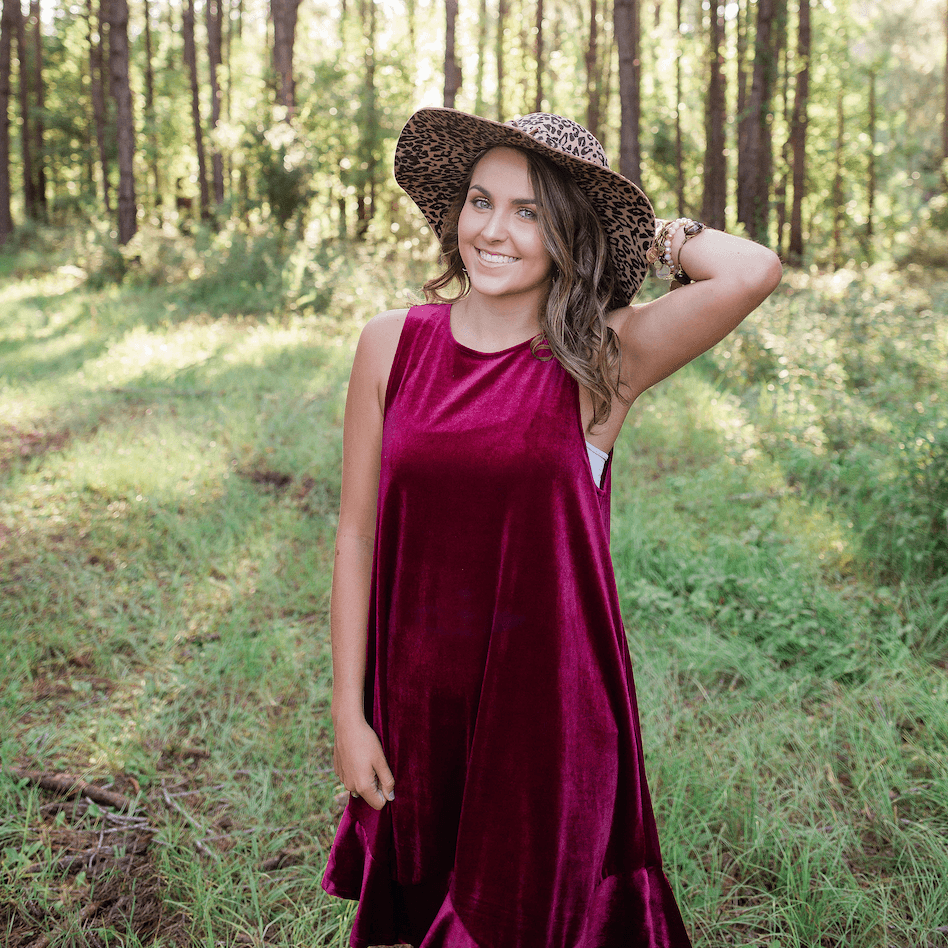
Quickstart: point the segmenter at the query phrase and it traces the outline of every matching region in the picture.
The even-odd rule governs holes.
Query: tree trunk
[[[221,92],[218,74],[222,64],[222,0],[206,0],[206,25],[208,45],[209,76],[211,96],[212,177],[215,204],[219,207],[224,201],[224,184],[223,161],[216,135],[220,123],[221,109]]]
[[[30,0],[30,19],[32,26],[33,50],[32,64],[33,76],[33,87],[36,111],[32,125],[33,135],[33,159],[35,170],[35,192],[37,208],[41,217],[45,219],[47,215],[45,140],[45,123],[44,119],[45,95],[43,70],[42,22],[40,0]]]
[[[119,243],[125,245],[137,231],[137,208],[134,177],[135,133],[131,90],[129,78],[128,13],[127,0],[110,0],[109,39],[111,90],[116,109],[116,138],[119,173],[118,204],[118,221]]]
[[[943,182],[945,189],[948,189],[948,4],[946,4],[945,27],[946,50],[945,67],[943,76],[944,96],[944,117],[942,130],[943,148]]]
[[[810,11],[809,0],[799,0],[799,14],[796,81],[795,82],[793,112],[791,122],[791,145],[793,165],[792,175],[793,193],[790,221],[790,232],[788,250],[788,263],[796,267],[802,264],[804,249],[802,219],[802,204],[806,187],[806,139],[808,116],[810,41]]]
[[[786,229],[788,182],[790,171],[790,131],[791,127],[790,102],[790,76],[789,43],[785,43],[783,47],[784,66],[781,72],[781,96],[783,123],[786,130],[781,147],[779,170],[775,186],[775,202],[777,214],[776,241],[775,251],[782,256]]]
[[[11,89],[11,66],[13,41],[17,31],[18,13],[18,0],[2,0],[2,9],[0,9],[0,245],[6,242],[13,231],[11,207],[10,154],[10,135],[9,104]]]
[[[639,54],[640,13],[639,0],[614,0],[614,21],[618,58],[620,106],[621,117],[620,126],[619,172],[631,180],[639,183],[641,159],[639,134],[640,128],[640,104],[641,72]]]
[[[206,220],[210,215],[210,199],[207,175],[203,128],[201,116],[195,38],[194,34],[195,16],[194,0],[187,0],[182,13],[182,29],[185,61],[190,80],[192,121],[195,143],[195,147],[198,164],[198,179],[201,219]]]
[[[675,66],[675,148],[676,170],[676,202],[679,218],[685,214],[683,143],[682,122],[682,58],[683,54],[682,43],[682,0],[676,0],[676,43]],[[660,10],[656,7],[656,16],[660,15]]]
[[[90,90],[98,151],[103,205],[107,215],[111,216],[112,212],[107,137],[107,106],[103,82],[105,37],[108,21],[109,0],[99,0],[98,14],[94,8],[94,0],[87,0],[90,85]]]
[[[496,47],[497,102],[496,107],[498,121],[504,121],[504,81],[505,77],[504,62],[504,31],[509,9],[509,0],[498,0]]]
[[[832,189],[833,243],[833,264],[835,270],[843,266],[842,227],[844,205],[843,182],[843,156],[845,137],[844,93],[841,86],[837,96],[837,131],[834,154],[834,176]]]
[[[877,74],[876,69],[873,65],[869,71],[868,133],[869,137],[869,144],[867,164],[867,216],[864,251],[868,261],[872,262],[873,256],[874,216],[875,198],[877,187],[877,180],[875,156],[877,133]]]
[[[378,149],[379,129],[377,105],[376,71],[377,15],[376,0],[364,0],[362,8],[363,27],[365,40],[363,108],[360,117],[361,140],[360,177],[358,190],[356,235],[359,240],[364,240],[374,215],[377,170],[379,159]]]
[[[726,118],[726,85],[723,54],[725,25],[724,6],[721,0],[712,0],[710,14],[710,71],[706,104],[706,146],[704,166],[702,217],[709,226],[722,230],[726,224],[727,175],[726,138],[725,128]]]
[[[295,85],[293,73],[293,67],[295,36],[300,0],[271,0],[271,14],[273,25],[273,65],[278,78],[277,102],[286,110],[286,121],[292,122],[295,109]]]
[[[771,108],[776,71],[774,27],[779,18],[781,0],[758,0],[753,79],[747,103],[747,130],[744,155],[739,156],[738,191],[738,218],[745,226],[750,239],[766,242],[769,222],[769,199],[772,164]]]
[[[586,123],[587,128],[595,137],[599,138],[599,131],[602,97],[602,75],[599,50],[598,0],[590,0],[590,11],[589,37],[585,55],[587,108]]]
[[[543,77],[545,65],[544,60],[544,35],[543,30],[544,8],[543,0],[536,0],[535,58],[536,68],[536,93],[534,105],[534,112],[543,112]]]
[[[150,0],[143,0],[145,51],[145,121],[148,132],[148,163],[152,178],[153,196],[154,207],[161,207],[161,179],[158,156],[157,125],[155,111],[153,48],[151,21]]]
[[[20,135],[24,206],[24,213],[27,218],[36,219],[38,214],[32,157],[33,137],[31,131],[32,122],[30,97],[30,81],[32,72],[29,68],[28,61],[26,27],[26,18],[23,14],[22,7],[17,3],[17,21],[18,84],[20,111]]]
[[[458,12],[458,0],[445,0],[446,18],[444,82],[444,108],[455,108],[456,98],[462,82],[461,68],[456,55],[456,23]]]
[[[475,114],[484,115],[487,108],[486,98],[484,94],[484,81],[486,70],[486,56],[488,37],[488,27],[490,20],[487,7],[487,0],[480,0],[479,14],[477,28],[477,62],[475,80]]]

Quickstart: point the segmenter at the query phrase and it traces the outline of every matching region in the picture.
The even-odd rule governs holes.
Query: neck
[[[527,301],[520,299],[500,299],[485,297],[473,290],[452,307],[452,331],[459,342],[482,351],[498,351],[518,344],[535,336],[539,331],[539,304],[534,301]]]

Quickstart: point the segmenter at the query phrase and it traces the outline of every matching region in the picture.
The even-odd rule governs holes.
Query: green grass
[[[0,262],[0,646],[0,938],[15,947],[50,933],[53,945],[160,944],[345,946],[354,906],[322,895],[319,882],[337,813],[329,731],[328,595],[339,478],[341,419],[346,375],[359,325],[419,284],[425,265],[368,248],[285,248],[277,238],[230,233],[187,240],[152,232],[123,258],[95,233],[12,250]],[[941,534],[943,403],[948,347],[944,284],[883,270],[840,277],[794,274],[733,339],[641,400],[616,450],[612,550],[636,671],[651,785],[668,869],[697,945],[908,948],[948,946],[948,581]],[[110,783],[136,802],[123,846],[146,824],[151,846],[69,873],[60,861],[123,829],[108,812],[64,804],[11,772],[17,766]]]

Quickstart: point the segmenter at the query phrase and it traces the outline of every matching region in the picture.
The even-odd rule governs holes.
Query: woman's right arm
[[[346,788],[379,810],[394,797],[394,781],[377,735],[366,720],[364,710],[364,688],[368,615],[375,534],[385,392],[406,311],[389,311],[370,321],[362,331],[355,355],[348,388],[344,422],[341,502],[336,540],[330,616],[333,676],[332,716],[335,735],[334,769]]]

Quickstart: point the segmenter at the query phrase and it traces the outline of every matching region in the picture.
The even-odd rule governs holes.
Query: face
[[[538,211],[526,157],[519,151],[506,148],[495,148],[486,153],[476,165],[468,192],[458,220],[458,244],[461,257],[471,282],[472,292],[500,301],[508,301],[538,308],[546,294],[552,270],[552,260],[542,241],[538,221]]]

